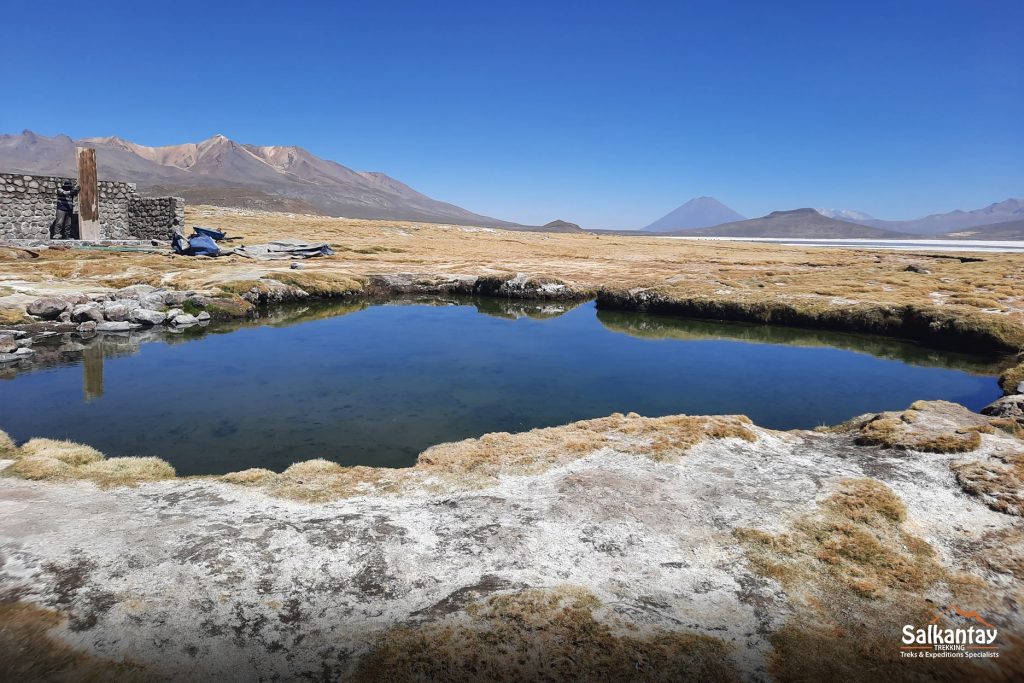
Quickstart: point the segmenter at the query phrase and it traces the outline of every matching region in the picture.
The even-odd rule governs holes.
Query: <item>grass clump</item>
[[[960,453],[974,451],[982,445],[981,433],[992,433],[994,429],[987,418],[976,414],[957,404],[940,401],[917,401],[904,412],[889,412],[856,419],[839,427],[837,431],[854,431],[856,444],[869,446],[934,453]]]
[[[154,457],[127,457],[107,458],[100,452],[89,446],[69,441],[39,438],[26,442],[21,448],[6,453],[16,461],[3,471],[3,475],[38,481],[53,480],[78,480],[91,481],[104,488],[131,485],[140,483],[174,478],[176,473],[173,467],[161,459]]]
[[[72,466],[79,466],[95,462],[103,459],[104,455],[92,447],[66,440],[57,440],[45,438],[34,438],[25,443],[21,448],[22,455],[54,459]]]
[[[601,603],[595,596],[582,588],[564,587],[552,590],[534,589],[494,596],[468,606],[464,613],[419,626],[402,626],[387,631],[373,649],[361,658],[355,677],[356,681],[414,681],[435,680],[458,681],[590,680],[613,681],[738,681],[739,676],[729,659],[730,648],[719,639],[691,632],[659,630],[622,636],[622,625],[605,623],[594,616]]]
[[[61,625],[63,619],[58,612],[20,601],[0,601],[0,659],[5,680],[14,681],[145,681],[151,678],[140,666],[125,660],[119,662],[101,660],[71,646],[50,634],[51,630]]]
[[[939,660],[901,660],[897,635],[904,624],[926,625],[936,614],[936,607],[924,599],[943,585],[956,595],[976,595],[979,582],[971,576],[955,575],[940,564],[937,553],[927,542],[901,528],[907,512],[900,498],[882,483],[871,479],[848,479],[839,482],[835,491],[819,503],[816,511],[795,520],[785,533],[775,534],[755,529],[737,529],[735,533],[756,573],[778,580],[794,604],[793,617],[769,636],[774,649],[770,659],[771,674],[779,681],[845,680],[876,681],[882,671],[886,680],[909,681],[960,680],[974,676],[986,677],[987,662]]]
[[[347,274],[333,271],[322,270],[292,271],[270,273],[266,277],[291,286],[297,287],[310,295],[325,298],[348,296],[362,291],[361,283]]]
[[[4,431],[0,429],[0,458],[2,458],[17,451],[17,446],[13,439]]]
[[[1017,365],[1004,371],[999,378],[999,385],[1005,395],[1009,395],[1019,393],[1018,387],[1024,380],[1024,361]]]
[[[989,508],[1009,515],[1024,516],[1024,452],[1005,455],[995,455],[986,461],[975,461],[956,463],[951,465],[957,481],[963,490],[982,499]]]

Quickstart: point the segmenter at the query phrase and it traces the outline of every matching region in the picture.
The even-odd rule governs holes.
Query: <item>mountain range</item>
[[[76,141],[65,135],[48,137],[25,131],[18,135],[0,135],[0,171],[69,176],[76,175],[75,146],[96,147],[98,172],[101,179],[134,182],[142,193],[182,195],[188,202],[261,209],[342,216],[353,218],[407,220],[516,228],[512,223],[477,214],[454,205],[435,200],[380,172],[358,172],[335,162],[319,158],[301,147],[241,144],[219,134],[201,142],[157,147],[144,146],[118,137],[85,138]]]
[[[1024,240],[1024,200],[1011,198],[980,209],[968,211],[958,210],[942,214],[934,214],[917,219],[902,221],[881,220],[860,211],[845,209],[810,208],[773,212],[763,217],[745,220],[737,213],[714,198],[700,197],[691,200],[642,230],[673,234],[704,236],[813,238],[820,239],[834,238],[905,239],[928,237],[950,239]],[[731,214],[739,218],[716,220],[720,216]]]
[[[803,208],[787,211],[775,211],[763,217],[721,224],[713,227],[676,231],[671,234],[701,236],[770,238],[779,237],[813,239],[828,238],[895,239],[907,236],[898,233],[833,218],[823,215],[813,208]]]

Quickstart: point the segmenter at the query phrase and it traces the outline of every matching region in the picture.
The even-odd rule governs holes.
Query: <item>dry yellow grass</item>
[[[494,596],[469,606],[463,614],[418,626],[393,628],[383,635],[376,647],[362,657],[355,679],[359,681],[598,681],[739,681],[739,676],[728,659],[729,647],[719,639],[691,632],[657,630],[623,635],[623,624],[605,624],[593,615],[600,603],[594,595],[581,588],[563,587],[552,590],[534,589]]]
[[[945,568],[930,545],[902,528],[905,506],[888,487],[872,479],[841,480],[834,493],[819,503],[818,511],[792,521],[789,531],[777,535],[754,529],[735,530],[755,571],[779,581],[794,604],[794,616],[769,637],[774,648],[770,670],[779,681],[839,680],[868,682],[880,679],[902,681],[955,681],[972,677],[1010,681],[1023,670],[1019,642],[1003,653],[996,669],[989,663],[964,660],[901,660],[897,635],[904,624],[924,625],[935,616],[937,608],[924,599],[940,583],[958,599],[967,596],[973,605],[984,605],[984,584],[970,576],[957,574]]]
[[[1018,386],[1024,383],[1024,361],[1008,369],[1002,373],[999,379],[1000,386],[1006,395],[1018,393]]]
[[[855,442],[861,445],[872,445],[887,448],[937,453],[961,453],[976,450],[982,443],[981,433],[993,433],[996,429],[989,418],[976,414],[957,404],[943,401],[917,401],[905,411],[883,413],[863,418],[858,418],[834,429],[856,433]]]
[[[151,679],[141,667],[127,661],[117,662],[100,660],[72,647],[49,634],[64,620],[57,612],[27,603],[15,601],[0,601],[0,668],[6,681],[65,681],[69,683],[99,683],[107,681],[143,681]]]
[[[17,450],[17,446],[13,439],[4,431],[0,429],[0,458],[5,457],[6,454],[12,453]]]
[[[966,492],[980,497],[991,509],[1011,515],[1024,516],[1024,452],[1007,455],[996,455],[985,461],[971,461],[951,464],[957,481]]]
[[[174,468],[161,459],[153,457],[129,457],[107,458],[93,447],[69,441],[37,438],[27,442],[19,448],[9,449],[1,454],[5,457],[12,458],[16,461],[4,470],[1,475],[34,480],[79,480],[90,481],[102,487],[129,486],[144,482],[171,479],[177,476]],[[4,441],[0,438],[0,451]]]
[[[21,453],[25,456],[35,456],[55,459],[72,466],[84,465],[103,459],[103,454],[89,446],[65,440],[57,440],[45,438],[33,438],[21,446]]]

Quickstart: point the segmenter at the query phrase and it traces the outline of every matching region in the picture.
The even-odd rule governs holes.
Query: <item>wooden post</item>
[[[79,203],[79,238],[83,240],[98,240],[102,238],[99,217],[97,175],[95,149],[79,147],[77,151],[78,163],[78,182],[81,189],[78,199]]]

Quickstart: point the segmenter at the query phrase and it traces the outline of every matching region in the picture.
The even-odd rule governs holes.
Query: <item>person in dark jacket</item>
[[[65,180],[57,190],[56,216],[50,227],[50,239],[69,239],[75,237],[72,233],[72,219],[75,197],[80,193],[80,187],[69,180]]]

